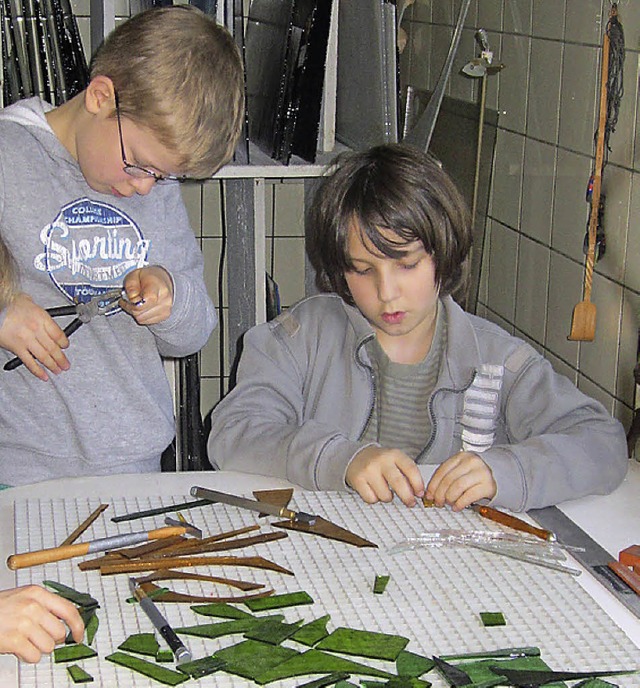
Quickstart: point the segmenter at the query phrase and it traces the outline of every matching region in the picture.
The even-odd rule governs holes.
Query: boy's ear
[[[111,114],[115,107],[115,89],[112,80],[106,76],[100,75],[93,78],[85,89],[85,106],[88,112],[92,114],[97,114],[102,110],[106,108],[107,113]]]

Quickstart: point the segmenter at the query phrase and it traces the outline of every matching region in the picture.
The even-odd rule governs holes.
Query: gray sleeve
[[[337,424],[321,422],[314,418],[306,418],[304,391],[307,363],[301,350],[294,352],[289,345],[288,338],[269,323],[252,328],[245,336],[242,356],[237,370],[237,385],[215,408],[211,416],[211,431],[208,441],[209,459],[214,468],[280,477],[310,490],[346,490],[344,479],[347,466],[352,457],[363,445],[359,442],[350,440]]]
[[[150,331],[154,334],[160,354],[169,357],[182,357],[199,351],[206,343],[217,322],[217,314],[207,291],[204,281],[204,261],[194,235],[190,227],[188,216],[178,189],[167,198],[164,221],[168,224],[165,255],[162,266],[170,273],[174,286],[174,300],[171,315],[167,320],[149,327]]]
[[[482,457],[491,469],[497,484],[497,494],[493,503],[517,511],[540,508],[591,494],[609,494],[622,482],[628,468],[626,437],[622,425],[608,413],[600,403],[583,394],[565,377],[556,373],[548,361],[535,354],[522,365],[504,391],[503,412],[509,443],[501,446],[494,446],[483,453]]]

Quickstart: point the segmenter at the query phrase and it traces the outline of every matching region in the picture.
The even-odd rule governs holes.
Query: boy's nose
[[[151,177],[145,177],[143,178],[133,178],[130,182],[134,188],[137,194],[142,195],[147,195],[151,190],[156,183],[155,178]]]
[[[398,295],[398,282],[392,274],[383,274],[379,276],[377,288],[379,300],[383,303],[388,303],[394,300]]]

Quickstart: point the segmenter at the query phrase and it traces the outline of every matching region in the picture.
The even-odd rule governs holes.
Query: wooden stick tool
[[[179,535],[189,534],[193,535],[193,529],[187,526],[161,528],[149,531],[128,533],[102,538],[86,543],[79,543],[23,553],[13,554],[7,558],[7,567],[12,570],[69,559],[75,557],[129,546],[152,540]]]
[[[483,517],[519,531],[524,532],[544,540],[551,542],[556,540],[555,534],[551,531],[536,527],[517,517],[503,512],[488,506],[472,504],[471,508]]]

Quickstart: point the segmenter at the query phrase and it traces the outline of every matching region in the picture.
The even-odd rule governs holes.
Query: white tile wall
[[[624,95],[603,178],[606,205],[605,226],[608,252],[596,266],[591,297],[597,308],[596,338],[593,343],[567,341],[574,306],[583,299],[584,261],[582,246],[590,210],[584,195],[593,165],[602,37],[611,4],[608,0],[480,0],[477,4],[477,25],[467,22],[467,29],[484,28],[504,70],[491,78],[490,93],[496,93],[499,125],[478,313],[516,332],[542,349],[555,368],[602,402],[628,427],[636,401],[633,368],[638,356],[638,329],[640,325],[640,137],[639,87],[640,65],[640,4],[635,0],[618,1],[619,18],[625,33]],[[417,0],[409,31],[426,35],[431,0]],[[427,59],[433,64],[441,63],[445,47],[439,39],[432,42]],[[444,34],[446,15],[438,11],[438,31]],[[420,79],[413,68],[409,77]]]

